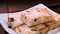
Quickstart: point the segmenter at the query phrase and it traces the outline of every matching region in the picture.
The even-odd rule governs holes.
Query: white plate
[[[8,13],[6,13],[4,14],[0,14],[0,22],[3,28],[10,34],[16,34],[15,31],[11,30],[13,29],[8,28],[8,26],[6,22],[8,22],[6,20],[8,17]],[[43,4],[39,4],[31,8],[27,9],[27,10],[39,8],[39,7],[42,8],[46,8],[54,15],[59,13],[57,13],[48,8],[44,5]],[[19,12],[15,12],[17,13],[9,13],[10,14],[14,15],[15,14],[17,16]],[[53,32],[48,32],[48,34],[51,34],[49,33],[53,34],[51,33]],[[25,9],[24,11],[26,11]],[[56,34],[56,33],[55,32],[55,34]]]

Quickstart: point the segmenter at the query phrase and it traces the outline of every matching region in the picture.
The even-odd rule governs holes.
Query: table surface
[[[56,0],[57,1],[53,0],[45,0],[47,1],[42,0],[38,1],[38,0],[33,1],[33,0],[32,1],[28,1],[28,0],[27,1],[23,0],[24,1],[19,1],[17,0],[17,2],[13,0],[13,1],[10,0],[6,2],[5,0],[4,1],[0,1],[0,13],[5,13],[9,12],[8,9],[12,8],[16,8],[17,10],[18,12],[18,10],[21,11],[27,9],[40,3],[42,3],[46,5],[48,7],[54,11],[58,13],[60,13],[60,5],[55,6],[53,5],[60,4],[60,1]],[[7,34],[4,29],[3,29],[1,25],[0,26],[0,34]],[[7,4],[8,4],[8,5],[7,6]],[[8,8],[7,9],[7,7],[8,7]]]

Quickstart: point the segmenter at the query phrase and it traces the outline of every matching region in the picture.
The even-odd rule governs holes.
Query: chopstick
[[[50,7],[55,7],[60,6],[60,3],[54,3],[50,4],[46,4],[47,7],[52,8]],[[10,13],[22,11],[20,10],[15,10],[17,11],[8,12]]]
[[[51,4],[47,4],[46,6],[51,7],[60,6],[60,3],[55,3]]]

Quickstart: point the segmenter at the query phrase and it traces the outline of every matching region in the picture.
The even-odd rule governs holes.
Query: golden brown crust
[[[38,24],[40,25],[36,25],[32,27],[29,28],[33,31],[39,31],[39,30],[47,27],[43,24]]]
[[[45,25],[49,30],[49,31],[56,28],[60,26],[60,23],[56,21],[52,21],[50,22],[44,23]]]
[[[56,23],[56,21],[50,21],[52,22],[43,23],[48,27]]]

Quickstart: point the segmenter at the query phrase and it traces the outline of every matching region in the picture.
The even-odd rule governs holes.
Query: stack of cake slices
[[[36,8],[36,9],[24,11],[18,13],[18,15],[16,14],[12,15],[14,14],[9,14],[8,21],[8,22],[14,31],[18,34],[47,34],[47,32],[60,26],[60,18],[59,20],[60,16],[60,15],[57,15],[55,16],[50,13],[49,10],[48,10],[45,8]],[[16,15],[17,15],[17,16],[16,17]],[[58,18],[58,16],[59,16],[59,17]]]

